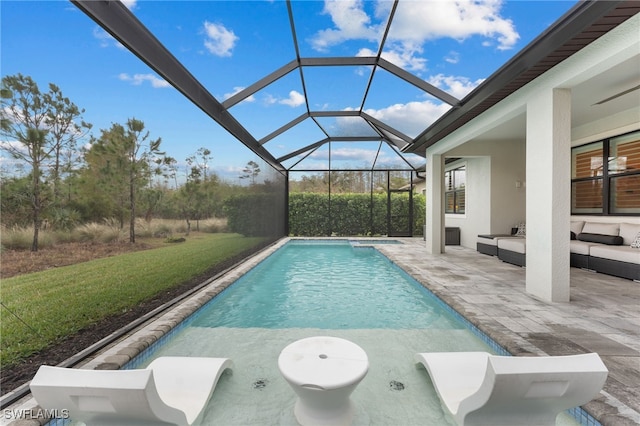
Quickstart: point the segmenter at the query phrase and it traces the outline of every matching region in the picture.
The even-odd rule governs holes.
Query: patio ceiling
[[[638,2],[579,2],[556,23],[463,99],[459,99],[385,58],[390,32],[394,31],[394,16],[405,2],[396,0],[390,6],[375,36],[377,47],[357,56],[340,56],[316,55],[299,40],[309,36],[304,14],[297,10],[298,3],[287,1],[280,20],[281,28],[272,28],[279,33],[277,48],[274,39],[263,42],[264,57],[255,57],[256,70],[238,70],[239,74],[254,76],[253,84],[241,85],[232,95],[215,97],[212,93],[222,90],[216,87],[215,71],[197,76],[169,48],[122,3],[113,1],[84,1],[72,0],[74,4],[237,139],[278,170],[294,169],[313,153],[329,144],[359,143],[402,158],[401,163],[417,168],[424,164],[424,149],[428,147],[609,30],[638,12]],[[419,96],[430,99],[440,107],[441,118],[417,130],[376,118],[367,111],[380,107],[380,99],[384,98],[387,103],[407,103]],[[264,123],[246,107],[257,94],[278,86],[290,91],[292,98],[279,103],[294,102],[304,109],[302,113],[283,112],[280,123]],[[329,73],[332,83],[329,87],[321,85],[316,78],[320,73]],[[241,7],[243,2],[208,2],[214,7]],[[405,91],[409,88],[414,97],[396,99],[400,87]],[[296,142],[287,144],[287,152],[280,151],[284,137]],[[356,73],[367,77],[357,81],[352,78]],[[193,2],[190,6],[199,5],[206,2]],[[374,162],[365,168],[376,168]]]

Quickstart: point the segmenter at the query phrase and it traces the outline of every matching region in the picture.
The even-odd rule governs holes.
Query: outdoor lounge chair
[[[555,425],[557,415],[563,411],[586,403],[595,397],[603,387],[609,371],[596,353],[568,356],[528,357],[495,356],[485,352],[444,352],[440,353],[418,353],[415,361],[424,365],[443,404],[459,425]]]
[[[232,367],[232,362],[226,358],[180,357],[161,357],[153,361],[146,369],[120,370],[89,370],[65,368],[42,365],[29,385],[33,396],[42,409],[60,413],[67,409],[71,420],[84,422],[87,426],[100,425],[144,425],[156,424],[191,425],[197,420],[210,399],[219,378],[224,370]]]

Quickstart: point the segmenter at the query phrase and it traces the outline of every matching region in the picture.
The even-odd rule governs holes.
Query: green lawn
[[[7,367],[83,328],[111,315],[124,312],[137,304],[203,273],[221,262],[263,242],[263,238],[249,238],[236,234],[200,234],[188,238],[185,243],[169,244],[164,247],[119,255],[55,269],[3,279],[0,288],[0,314],[0,366]]]

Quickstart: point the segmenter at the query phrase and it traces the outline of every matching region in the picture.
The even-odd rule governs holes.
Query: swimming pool
[[[369,373],[351,396],[357,407],[353,424],[404,425],[454,425],[453,420],[445,413],[424,369],[416,367],[413,358],[415,352],[436,351],[485,351],[496,353],[507,353],[480,332],[471,329],[466,321],[371,246],[343,241],[292,240],[258,264],[182,323],[168,335],[136,357],[124,368],[142,368],[158,356],[207,356],[232,358],[235,365],[232,375],[222,375],[203,418],[203,424],[246,425],[296,425],[293,410],[295,395],[278,371],[277,362],[280,351],[291,342],[308,336],[327,335],[345,338],[358,344],[367,352],[370,364]],[[558,424],[578,424],[566,415],[562,415]]]
[[[409,277],[374,248],[343,241],[311,243],[307,241],[294,240],[287,244],[244,276],[231,288],[222,293],[194,317],[190,327],[227,327],[246,328],[255,327],[271,329],[296,328],[345,329],[465,329],[464,324],[457,320],[420,285]]]

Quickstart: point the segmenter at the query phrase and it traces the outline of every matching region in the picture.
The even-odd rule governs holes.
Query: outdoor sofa
[[[503,261],[521,266],[525,266],[525,253],[526,243],[524,229],[524,224],[517,228],[512,228],[512,234],[500,234],[478,235],[477,242],[477,250],[481,253],[494,256],[498,256]]]
[[[571,223],[570,258],[571,266],[592,270],[598,272],[634,280],[640,280],[640,224],[623,223],[606,223],[575,221]]]
[[[571,221],[570,266],[586,269],[623,278],[640,281],[640,224],[622,223],[607,223],[576,221]],[[520,266],[526,266],[526,238],[513,235],[479,235],[477,242],[478,251],[482,253],[496,256],[502,261]]]

